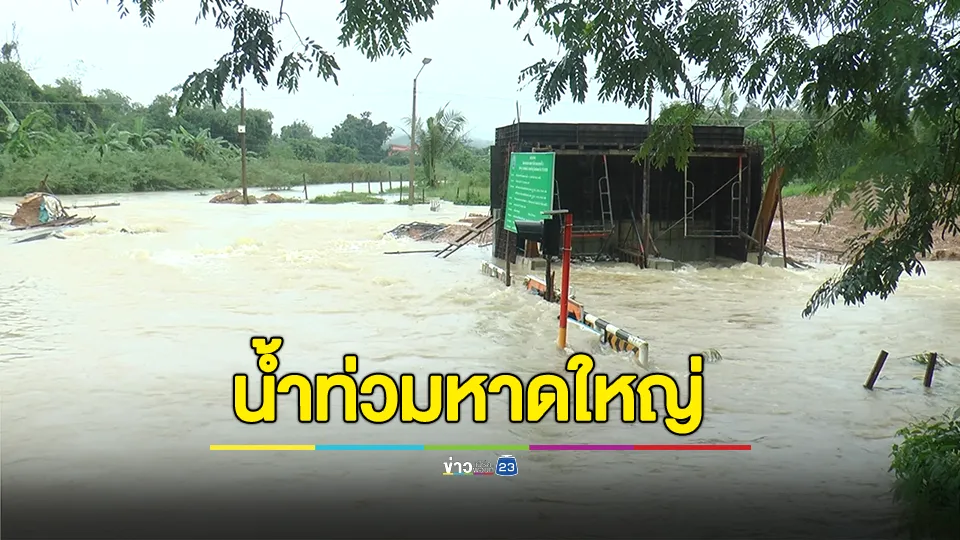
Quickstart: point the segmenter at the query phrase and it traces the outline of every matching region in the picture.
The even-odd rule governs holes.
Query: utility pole
[[[409,150],[410,154],[409,173],[410,171],[408,206],[413,207],[415,199],[415,177],[416,133],[417,122],[416,113],[416,102],[417,80],[424,67],[433,60],[430,58],[424,58],[420,69],[413,80],[412,107],[410,133],[410,146]]]
[[[238,127],[239,140],[241,149],[241,177],[243,202],[244,206],[248,204],[247,185],[246,168],[247,170],[245,135],[245,92],[243,88],[241,88],[240,115],[240,124]]]
[[[412,107],[410,132],[409,165],[408,198],[408,204],[411,208],[414,206],[415,192],[414,177],[415,179],[415,159],[416,137],[416,128],[417,124],[416,113],[416,92],[417,78],[415,77],[413,81],[413,90]]]
[[[644,160],[642,195],[642,219],[644,254],[644,268],[648,266],[647,262],[648,254],[651,248],[650,243],[651,236],[650,225],[650,208],[649,204],[650,200],[650,160],[648,155]],[[653,87],[651,83],[648,93],[648,137],[651,135],[652,128]]]

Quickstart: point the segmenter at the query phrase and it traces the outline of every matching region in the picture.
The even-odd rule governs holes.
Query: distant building
[[[408,145],[396,145],[394,144],[389,146],[387,154],[391,156],[401,153],[409,152],[410,148]]]

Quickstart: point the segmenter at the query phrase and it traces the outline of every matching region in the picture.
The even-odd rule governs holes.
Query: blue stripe
[[[412,445],[390,444],[384,445],[315,445],[315,450],[320,451],[424,451],[424,445]]]

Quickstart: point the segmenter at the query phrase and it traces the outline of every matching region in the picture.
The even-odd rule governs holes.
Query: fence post
[[[938,353],[934,352],[930,352],[927,356],[927,364],[923,383],[924,387],[929,388],[932,386],[932,382],[935,368],[937,364]]]
[[[872,370],[864,386],[867,390],[872,390],[880,374],[888,355],[887,351],[881,350]]]

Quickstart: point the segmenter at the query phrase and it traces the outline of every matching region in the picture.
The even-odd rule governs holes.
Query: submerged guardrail
[[[618,352],[633,352],[636,361],[642,368],[647,368],[649,359],[649,342],[599,317],[587,312],[582,304],[574,300],[574,294],[572,288],[568,299],[567,318],[580,326],[600,336],[601,343],[606,344]],[[547,286],[544,280],[534,276],[527,275],[524,279],[524,284],[528,291],[536,294],[542,298],[546,296]],[[494,277],[505,283],[506,272],[494,264],[484,261],[482,265],[482,272],[490,277]],[[557,303],[561,295],[560,289],[555,288],[553,297]]]

